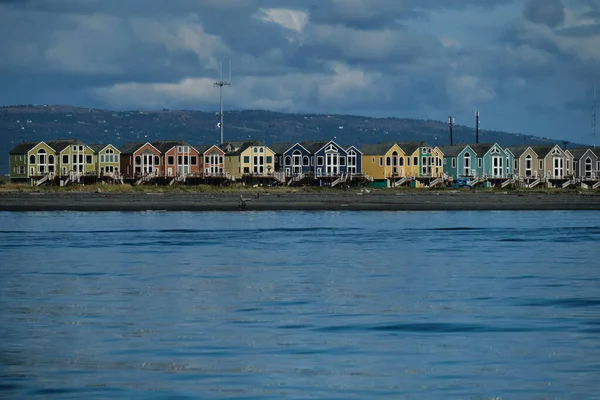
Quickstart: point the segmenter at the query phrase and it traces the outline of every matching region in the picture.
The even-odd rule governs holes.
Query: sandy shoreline
[[[600,195],[594,194],[566,193],[555,194],[545,193],[473,192],[468,191],[450,192],[384,192],[360,194],[356,191],[338,192],[261,193],[259,199],[247,192],[219,192],[155,193],[151,192],[111,193],[76,192],[44,192],[36,193],[14,192],[0,193],[0,211],[135,211],[154,210],[177,211],[239,211],[240,194],[247,200],[245,211],[299,210],[398,211],[403,210],[416,211],[475,210],[600,210]]]

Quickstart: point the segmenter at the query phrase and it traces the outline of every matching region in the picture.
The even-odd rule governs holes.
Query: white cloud
[[[302,32],[308,22],[309,17],[307,13],[299,10],[276,8],[268,8],[266,9],[262,8],[259,13],[259,18],[267,22],[272,22],[280,25],[290,30],[298,32]]]

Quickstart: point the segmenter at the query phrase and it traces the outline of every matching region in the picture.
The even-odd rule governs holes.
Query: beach
[[[0,211],[142,211],[146,210],[165,211],[270,211],[281,210],[382,211],[506,210],[600,210],[600,195],[594,192],[586,193],[503,192],[453,191],[372,191],[368,193],[358,189],[342,191],[320,191],[312,192],[268,191],[178,192],[111,192],[107,193],[85,192],[0,192]]]

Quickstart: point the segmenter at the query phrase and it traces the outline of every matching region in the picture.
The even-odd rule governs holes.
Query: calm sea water
[[[0,213],[0,398],[14,399],[279,399],[283,398],[372,399],[600,399],[600,212],[408,212],[112,213],[51,213]]]

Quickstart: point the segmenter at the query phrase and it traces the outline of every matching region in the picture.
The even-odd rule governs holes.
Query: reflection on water
[[[441,399],[537,398],[598,399],[597,377],[600,372],[600,272],[599,268],[600,212],[389,212],[141,213],[0,213],[0,398],[100,399],[125,398],[159,399],[232,398],[261,399],[300,398],[356,399],[374,398]]]

